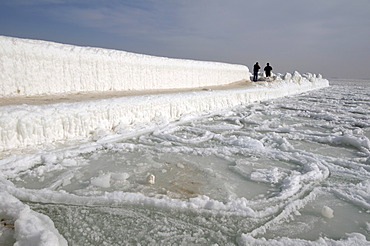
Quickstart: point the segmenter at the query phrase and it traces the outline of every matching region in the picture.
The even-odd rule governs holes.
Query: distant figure
[[[257,61],[253,68],[253,80],[255,83],[258,79],[258,74],[260,67]]]
[[[273,69],[269,64],[268,62],[267,65],[264,69],[266,76],[266,77],[270,77],[271,76],[271,72]]]

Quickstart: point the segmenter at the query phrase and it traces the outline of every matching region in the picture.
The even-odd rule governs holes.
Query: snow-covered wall
[[[40,144],[47,144],[56,141],[85,139],[91,137],[99,138],[102,133],[112,131],[118,133],[136,124],[154,122],[159,119],[171,121],[192,113],[200,113],[229,108],[239,105],[253,102],[281,97],[328,86],[328,81],[311,75],[303,77],[297,72],[287,80],[279,80],[269,83],[256,84],[242,88],[229,90],[202,91],[181,93],[151,95],[126,97],[74,103],[62,103],[36,106],[26,105],[8,106],[0,107],[0,151]]]
[[[129,53],[122,51],[73,46],[49,42],[0,36],[0,98],[52,94],[65,94],[81,92],[91,92],[162,89],[193,88],[228,84],[232,82],[249,79],[249,71],[246,66],[221,63],[174,59]],[[139,123],[153,122],[160,118],[170,121],[191,113],[199,113],[228,108],[243,104],[280,97],[323,87],[328,86],[328,81],[311,74],[302,76],[297,72],[292,75],[276,76],[273,83],[259,83],[234,90],[204,91],[181,93],[137,96],[73,103],[60,103],[36,106],[26,105],[0,106],[0,151],[40,144],[47,144],[57,141],[85,139],[92,136],[98,138],[100,132],[114,131],[119,133],[123,129]]]
[[[43,41],[15,38],[0,36],[0,97],[29,96],[51,94],[65,94],[83,92],[121,91],[203,87],[204,86],[222,85],[249,78],[249,71],[246,66],[221,63],[168,58],[137,54],[121,51],[96,48],[75,46]]]

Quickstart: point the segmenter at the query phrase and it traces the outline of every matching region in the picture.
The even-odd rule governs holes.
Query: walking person
[[[253,80],[255,83],[258,79],[258,74],[260,67],[257,61],[253,68]]]
[[[264,69],[266,77],[267,78],[269,78],[271,76],[271,72],[273,69],[269,64],[268,62],[267,65]]]

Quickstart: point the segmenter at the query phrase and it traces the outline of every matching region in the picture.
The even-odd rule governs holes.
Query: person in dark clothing
[[[257,61],[253,68],[253,81],[255,81],[255,83],[258,79],[258,74],[260,67],[258,63]]]
[[[270,77],[271,76],[271,72],[273,69],[269,64],[268,62],[267,65],[264,69],[266,76],[266,77]]]

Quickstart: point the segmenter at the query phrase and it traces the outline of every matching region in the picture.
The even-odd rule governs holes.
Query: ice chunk
[[[155,176],[153,174],[149,174],[146,179],[147,183],[152,184],[156,183],[155,182]]]
[[[283,78],[283,80],[288,81],[290,81],[292,77],[293,76],[289,73],[286,73]]]
[[[123,181],[128,179],[130,176],[130,174],[126,173],[113,173],[111,174],[111,178],[112,178],[116,180],[120,180]]]
[[[298,71],[295,71],[293,74],[292,79],[294,82],[299,83],[301,82],[302,78],[302,77]]]
[[[109,188],[110,186],[110,184],[111,174],[100,174],[99,176],[91,179],[91,184],[95,186],[105,188]]]
[[[331,210],[331,208],[327,206],[323,206],[322,210],[321,211],[321,215],[326,218],[333,218],[334,216],[333,212],[334,212],[332,208]]]

